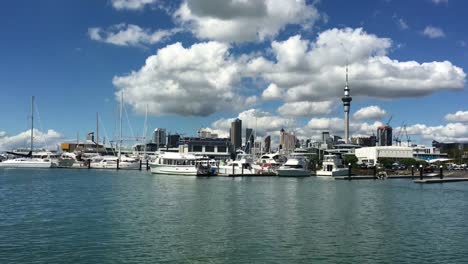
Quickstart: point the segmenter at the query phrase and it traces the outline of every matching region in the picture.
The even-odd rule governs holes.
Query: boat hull
[[[277,169],[277,175],[281,177],[306,177],[311,175],[309,171],[304,170],[300,169],[283,169],[279,168],[281,169]]]
[[[233,168],[232,166],[219,166],[218,169],[218,175],[226,176],[231,175],[252,175],[257,174],[254,169],[248,169],[244,168],[242,171],[242,168],[236,167]]]
[[[316,172],[316,176],[347,176],[348,174],[348,169],[342,169],[344,170],[340,170],[326,171],[320,170]]]
[[[51,161],[31,160],[30,161],[26,160],[20,160],[22,161],[14,160],[5,160],[7,161],[0,162],[0,168],[51,168],[52,166],[53,165]]]
[[[198,172],[197,168],[194,166],[182,166],[184,165],[173,166],[161,164],[150,164],[150,167],[151,173],[158,174],[170,175],[191,176],[197,176]]]

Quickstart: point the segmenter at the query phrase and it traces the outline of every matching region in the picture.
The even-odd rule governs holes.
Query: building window
[[[223,153],[227,152],[227,147],[225,146],[218,146],[217,148],[217,152],[223,152]]]
[[[202,152],[202,146],[193,146],[193,152]]]
[[[214,152],[214,146],[205,146],[205,152]]]

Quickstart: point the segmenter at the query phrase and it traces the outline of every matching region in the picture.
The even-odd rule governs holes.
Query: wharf
[[[337,176],[333,177],[333,179],[338,180],[363,180],[392,179],[415,179],[421,177],[418,175],[413,175],[415,176],[409,175],[389,175],[383,178],[381,177],[371,175],[361,176],[354,175],[350,176]],[[440,176],[437,174],[430,174],[428,175],[424,175],[424,178],[435,178]]]

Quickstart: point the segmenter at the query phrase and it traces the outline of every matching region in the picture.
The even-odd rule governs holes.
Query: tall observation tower
[[[352,98],[350,95],[350,91],[348,83],[348,65],[346,65],[346,84],[344,90],[344,95],[342,98],[344,109],[344,126],[345,124],[344,131],[345,135],[344,136],[346,145],[347,144],[349,143],[349,114]]]

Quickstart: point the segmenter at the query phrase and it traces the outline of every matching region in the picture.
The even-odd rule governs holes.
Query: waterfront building
[[[342,100],[344,108],[344,139],[345,143],[349,143],[349,115],[352,98],[350,95],[350,91],[348,83],[348,65],[346,65],[346,84],[344,90],[344,95],[342,98]]]
[[[393,142],[392,133],[392,127],[388,125],[382,125],[377,128],[377,145],[380,146],[392,146],[392,140]]]
[[[214,159],[227,159],[231,157],[231,152],[233,147],[231,142],[229,138],[215,138],[217,139],[210,138],[188,137],[182,137],[179,141],[179,152],[183,153],[187,153],[199,156],[207,156]]]
[[[438,148],[434,147],[430,147],[423,145],[413,145],[415,146],[411,146],[413,150],[413,154],[414,158],[420,159],[428,161],[442,159],[448,159],[448,154],[446,153],[441,153],[441,152]]]
[[[238,119],[235,119],[231,124],[230,135],[230,139],[233,146],[235,150],[240,149],[242,146],[242,120]]]
[[[379,158],[392,158],[396,160],[406,158],[413,158],[413,149],[409,147],[395,146],[376,146],[374,147],[366,147],[355,149],[355,155],[358,159],[358,163],[364,163],[374,165],[377,163]]]
[[[166,129],[164,128],[156,128],[153,133],[153,136],[152,143],[158,144],[156,145],[160,146],[165,146],[167,143],[166,133]]]

